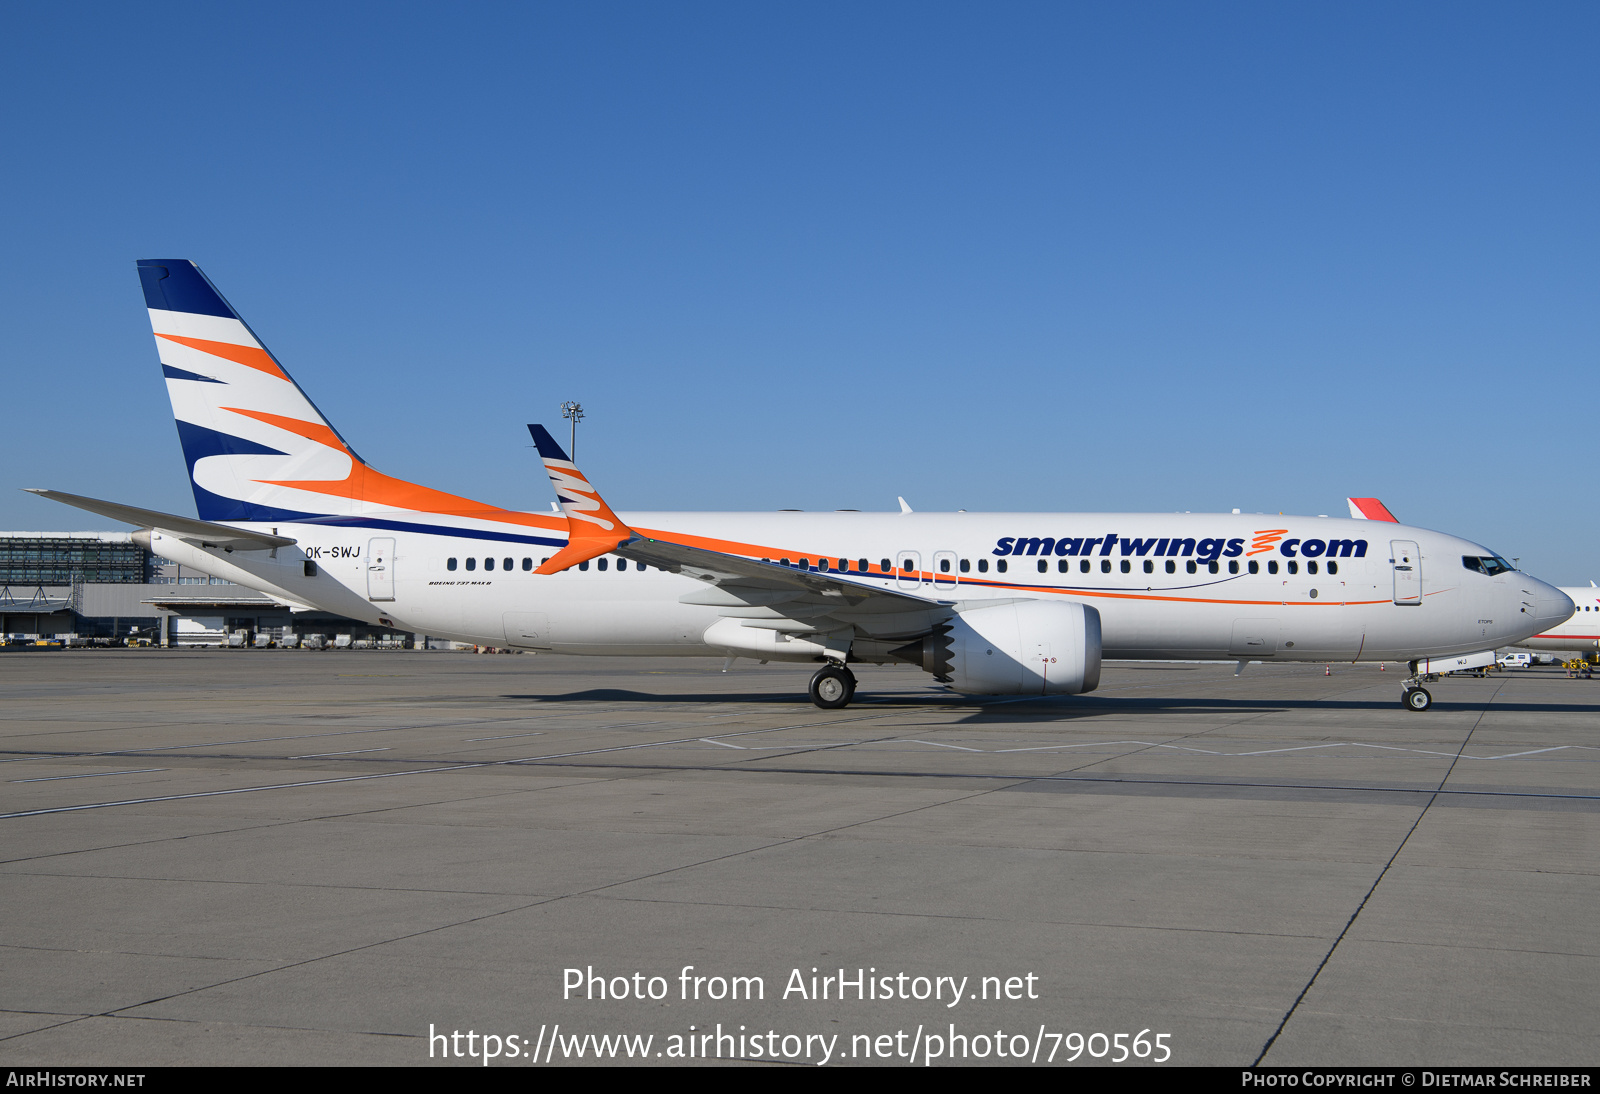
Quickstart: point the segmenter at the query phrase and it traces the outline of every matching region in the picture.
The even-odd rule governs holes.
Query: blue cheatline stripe
[[[225,382],[209,377],[179,369],[163,363],[162,367],[164,378],[224,384]]]
[[[411,532],[455,538],[472,539],[493,542],[516,543],[560,548],[567,545],[568,540],[477,529],[468,529],[370,517],[305,515],[297,518],[288,518],[294,523],[333,527],[368,528]]]
[[[226,523],[254,522],[263,523],[295,523],[317,518],[318,514],[282,509],[224,497],[206,490],[192,481],[192,489],[196,500],[197,514],[202,520]]]
[[[192,262],[186,260],[139,260],[137,265],[148,308],[152,309],[211,315],[236,319],[240,318]]]

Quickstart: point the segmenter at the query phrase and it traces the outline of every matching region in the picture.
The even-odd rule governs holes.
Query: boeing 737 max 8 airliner
[[[547,514],[507,510],[386,476],[362,460],[192,262],[147,259],[138,265],[200,520],[44,490],[40,494],[145,528],[140,537],[155,553],[278,598],[376,624],[470,642],[573,653],[718,655],[819,663],[810,696],[821,707],[844,707],[855,689],[850,662],[913,662],[958,692],[973,694],[1074,694],[1096,688],[1103,658],[1413,662],[1401,701],[1419,711],[1432,703],[1418,676],[1539,633],[1572,613],[1572,601],[1470,540],[1384,521],[1229,514],[614,513],[545,430],[530,427],[562,509]]]

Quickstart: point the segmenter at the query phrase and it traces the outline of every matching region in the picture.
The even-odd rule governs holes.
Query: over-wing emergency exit
[[[52,491],[40,494],[144,527],[152,551],[279,598],[382,625],[471,642],[582,654],[733,656],[819,664],[810,691],[819,707],[844,707],[855,691],[852,663],[910,662],[959,693],[991,695],[1076,694],[1096,688],[1102,658],[1413,662],[1401,699],[1413,711],[1432,704],[1418,676],[1431,662],[1512,645],[1569,617],[1572,601],[1475,542],[1386,520],[1229,514],[721,513],[614,512],[545,430],[530,428],[562,508],[541,514],[502,508],[386,476],[361,459],[193,263],[186,260],[144,260],[138,266],[196,502],[198,521]]]

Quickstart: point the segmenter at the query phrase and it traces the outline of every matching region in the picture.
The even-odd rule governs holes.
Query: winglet
[[[1398,519],[1394,516],[1380,500],[1375,498],[1347,498],[1352,519],[1367,519],[1395,523],[1399,523]]]
[[[634,533],[619,519],[544,427],[529,423],[528,428],[554,487],[563,513],[568,519],[568,545],[534,571],[539,574],[552,574],[607,553],[634,537]]]

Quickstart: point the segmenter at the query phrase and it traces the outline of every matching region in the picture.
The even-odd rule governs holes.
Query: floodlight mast
[[[576,427],[578,423],[584,416],[582,405],[574,401],[563,402],[561,407],[563,416],[571,421],[571,441],[569,449],[569,459],[575,461],[576,457],[575,447]]]

